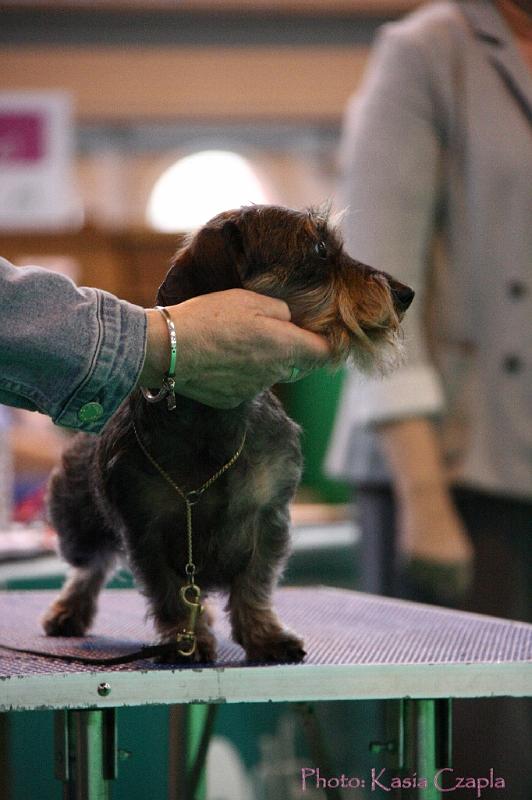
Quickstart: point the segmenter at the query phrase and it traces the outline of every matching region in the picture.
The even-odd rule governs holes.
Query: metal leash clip
[[[176,636],[178,644],[183,646],[178,649],[178,653],[183,656],[191,656],[195,652],[196,646],[196,635],[195,631],[197,623],[198,616],[203,613],[204,609],[200,602],[200,589],[195,583],[190,583],[180,588],[180,596],[183,603],[188,609],[189,615],[186,627]],[[186,594],[191,592],[193,597],[189,599]]]

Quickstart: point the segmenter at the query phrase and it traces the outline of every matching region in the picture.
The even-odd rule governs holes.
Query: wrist
[[[401,497],[409,498],[422,497],[429,497],[435,499],[441,498],[449,496],[449,488],[446,481],[442,478],[434,477],[428,478],[419,478],[411,480],[403,480],[398,482],[397,488],[397,494]]]
[[[138,386],[151,387],[160,387],[168,368],[169,362],[169,344],[167,327],[160,313],[155,309],[146,309],[147,330],[145,360],[138,381]]]
[[[438,516],[445,520],[456,514],[449,486],[445,481],[431,480],[420,480],[415,482],[401,485],[396,487],[396,494],[397,500],[404,513],[427,515],[433,517]]]
[[[398,506],[402,514],[406,514],[407,516],[422,519],[429,518],[431,519],[448,520],[455,517],[457,513],[451,497],[448,492],[444,491],[430,494],[429,492],[398,497]]]

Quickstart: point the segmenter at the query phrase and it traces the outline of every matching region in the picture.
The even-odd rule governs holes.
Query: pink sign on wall
[[[44,122],[42,113],[5,113],[0,110],[0,162],[4,164],[9,163],[23,163],[39,161],[43,158],[45,150],[44,141]]]
[[[62,228],[77,227],[83,222],[81,201],[75,187],[73,174],[74,158],[75,128],[72,112],[72,98],[64,91],[37,91],[33,92],[0,92],[0,230],[13,230]]]

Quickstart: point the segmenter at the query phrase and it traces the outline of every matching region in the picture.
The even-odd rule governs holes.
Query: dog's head
[[[158,305],[171,305],[199,295],[231,288],[242,287],[285,300],[290,308],[293,322],[307,329],[324,335],[330,342],[334,360],[338,362],[351,358],[362,369],[381,368],[398,352],[399,323],[413,298],[414,292],[385,273],[356,261],[345,252],[340,236],[329,221],[327,210],[311,209],[301,212],[275,206],[256,205],[225,212],[215,217],[189,239],[180,251],[158,292]]]

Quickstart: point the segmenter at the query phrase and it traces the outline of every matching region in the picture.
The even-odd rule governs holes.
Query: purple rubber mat
[[[278,590],[274,604],[283,622],[304,638],[307,652],[306,664],[485,664],[532,661],[532,625],[518,623],[341,590],[314,587]],[[104,658],[128,654],[154,641],[154,631],[146,616],[144,599],[134,590],[113,590],[102,593],[98,615],[90,635],[83,638],[51,638],[43,635],[38,620],[56,593],[48,591],[0,592],[0,677],[4,676],[111,670],[168,669],[172,667],[145,661],[112,667],[62,661],[58,658],[44,658],[2,649],[1,644],[58,655]],[[246,663],[242,649],[231,641],[229,629],[223,610],[223,597],[216,603],[215,626],[219,647],[217,666],[241,666]]]

